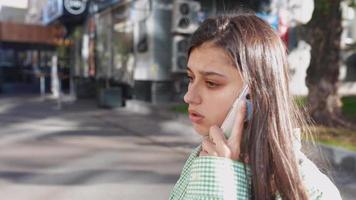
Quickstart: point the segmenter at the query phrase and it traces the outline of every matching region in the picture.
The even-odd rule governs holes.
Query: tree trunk
[[[316,123],[328,126],[344,126],[348,125],[342,120],[341,106],[342,104],[339,96],[337,92],[339,80],[338,82],[340,63],[340,44],[342,28],[341,23],[342,18],[341,14],[340,0],[315,0],[315,9],[311,21],[306,26],[308,30],[308,41],[311,46],[311,60],[310,65],[307,71],[306,84],[309,90],[307,102],[308,102],[310,114]]]

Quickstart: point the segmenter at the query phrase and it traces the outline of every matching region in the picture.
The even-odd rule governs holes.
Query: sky
[[[2,6],[6,6],[20,8],[27,8],[28,2],[28,0],[0,0],[0,7]]]

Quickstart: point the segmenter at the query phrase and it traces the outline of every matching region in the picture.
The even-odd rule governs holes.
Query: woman
[[[303,119],[293,103],[288,86],[288,69],[285,46],[279,37],[268,24],[251,13],[243,13],[232,16],[221,16],[205,20],[192,36],[188,56],[187,72],[190,82],[184,100],[189,106],[189,116],[195,129],[203,138],[202,144],[194,150],[186,162],[181,175],[170,196],[170,200],[185,199],[285,199],[289,200],[302,199],[341,199],[339,192],[330,180],[319,171],[317,167],[300,152],[297,140],[296,129],[302,126]],[[233,130],[229,138],[225,138],[223,132],[220,128],[234,101],[238,96],[244,85],[248,86],[253,109],[252,118],[245,123],[246,101],[240,101]]]

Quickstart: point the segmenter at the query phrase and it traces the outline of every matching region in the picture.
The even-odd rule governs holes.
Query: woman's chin
[[[204,126],[198,125],[193,123],[193,127],[194,129],[199,135],[204,136],[208,135],[209,133],[209,128],[208,128]]]

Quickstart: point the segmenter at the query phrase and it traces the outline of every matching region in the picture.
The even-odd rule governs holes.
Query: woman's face
[[[234,101],[238,96],[240,91],[243,86],[243,80],[238,70],[235,66],[226,52],[222,49],[209,42],[207,42],[196,48],[194,48],[190,54],[187,71],[190,81],[187,92],[184,97],[184,101],[189,105],[189,117],[193,124],[194,129],[201,135],[207,135],[211,126],[216,125],[220,127],[230,109],[230,108]]]

